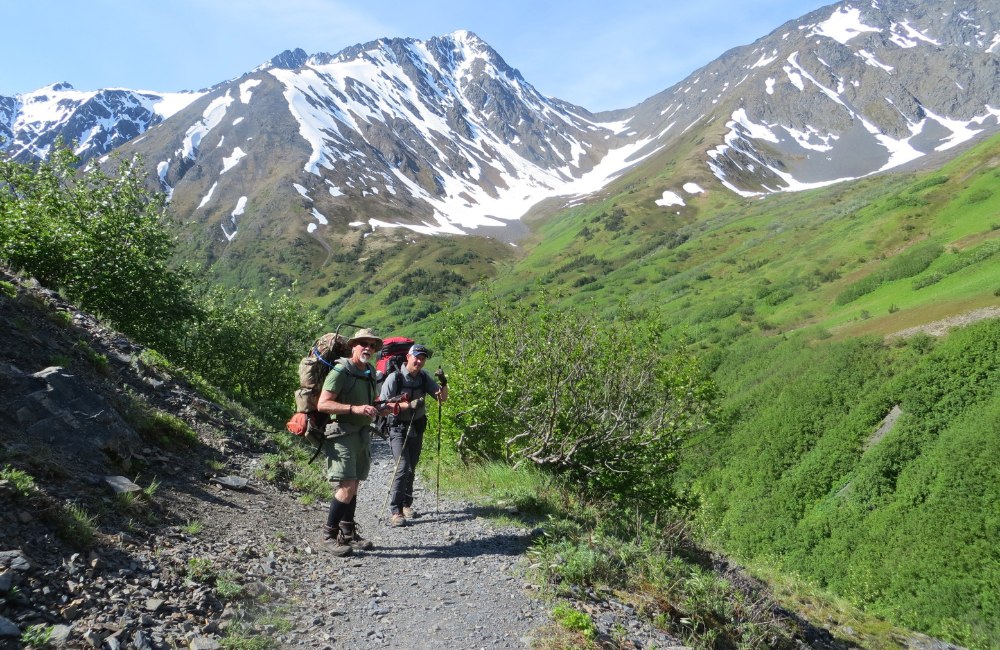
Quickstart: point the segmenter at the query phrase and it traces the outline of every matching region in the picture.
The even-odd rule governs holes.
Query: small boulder
[[[65,647],[69,642],[71,631],[71,627],[67,625],[60,625],[62,624],[53,626],[49,639],[49,646],[56,648]]]
[[[104,482],[113,490],[115,494],[121,494],[138,492],[142,491],[142,488],[125,477],[119,476],[104,476]]]
[[[196,637],[190,641],[189,650],[218,650],[220,643],[216,640],[205,637]]]
[[[236,476],[228,476],[224,477],[211,478],[210,482],[215,483],[229,489],[236,490],[243,490],[248,485],[248,480],[244,478]]]
[[[37,566],[22,550],[17,550],[0,552],[0,568],[7,568],[17,572],[27,572],[33,570]]]
[[[16,638],[20,637],[21,633],[17,625],[8,619],[0,616],[0,638]]]
[[[151,598],[146,601],[145,606],[146,611],[153,612],[157,611],[164,603],[165,601],[162,599]]]
[[[10,570],[6,570],[0,573],[0,594],[5,594],[9,592],[13,584],[14,571]]]

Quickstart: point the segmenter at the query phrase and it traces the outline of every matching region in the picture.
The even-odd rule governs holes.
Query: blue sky
[[[0,0],[4,36],[0,41],[0,95],[30,91],[57,81],[67,81],[81,91],[112,86],[164,91],[202,88],[246,72],[284,49],[335,52],[347,46],[385,36],[406,36],[422,39],[464,28],[477,33],[541,92],[598,111],[631,106],[664,89],[732,47],[752,42],[786,22],[826,4],[813,0],[580,0],[575,2],[527,0],[411,0],[407,2],[359,2],[355,0],[160,0]]]

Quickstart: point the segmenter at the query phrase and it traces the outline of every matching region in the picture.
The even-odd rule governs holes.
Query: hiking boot
[[[407,524],[405,516],[401,513],[394,513],[391,518],[390,525],[392,527],[405,527]]]
[[[403,507],[403,515],[408,518],[418,518],[420,515],[411,507]]]
[[[359,550],[370,550],[374,548],[374,543],[360,536],[358,525],[354,522],[346,522],[342,521],[339,525],[341,534],[351,548]]]
[[[352,554],[352,548],[348,541],[345,537],[342,530],[338,530],[324,525],[322,537],[322,544],[324,548],[333,554],[339,557],[346,557]]]

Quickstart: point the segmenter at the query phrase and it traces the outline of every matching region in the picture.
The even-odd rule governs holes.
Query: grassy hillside
[[[677,480],[695,504],[693,513],[724,549],[746,558],[769,558],[884,618],[971,647],[998,647],[1000,532],[993,514],[1000,474],[995,468],[998,400],[997,320],[974,324],[940,342],[926,336],[905,340],[889,336],[901,330],[1000,301],[1000,137],[993,137],[933,173],[887,174],[808,192],[743,200],[707,178],[679,151],[666,152],[615,183],[596,203],[574,207],[534,222],[532,239],[521,243],[522,256],[490,281],[497,296],[532,302],[541,289],[560,304],[586,306],[607,313],[621,300],[657,310],[675,337],[685,337],[698,347],[723,394],[718,427],[691,447]],[[687,206],[662,208],[653,203],[664,191],[693,180],[709,191],[685,196]],[[903,413],[890,430],[875,434],[895,405]]]

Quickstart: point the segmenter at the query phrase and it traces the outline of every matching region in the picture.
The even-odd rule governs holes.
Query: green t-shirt
[[[366,371],[358,370],[350,360],[344,359],[337,362],[327,375],[322,389],[337,394],[336,401],[343,404],[358,405],[368,405],[373,403],[377,397],[375,382],[376,368],[369,363]],[[365,426],[371,423],[373,419],[362,415],[352,413],[331,416],[338,422],[360,426]]]

